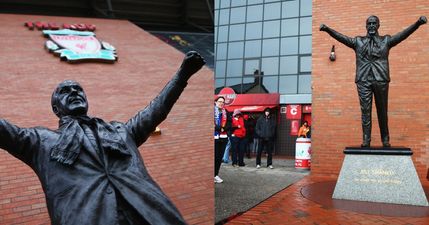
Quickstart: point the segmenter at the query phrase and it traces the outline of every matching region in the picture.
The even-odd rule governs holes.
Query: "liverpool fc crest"
[[[113,46],[106,42],[102,42],[98,40],[93,32],[87,31],[79,31],[67,29],[62,29],[60,30],[43,30],[43,36],[50,38],[45,44],[46,49],[54,54],[59,56],[61,60],[63,60],[71,63],[85,61],[99,61],[103,62],[114,63],[117,59],[116,50]]]

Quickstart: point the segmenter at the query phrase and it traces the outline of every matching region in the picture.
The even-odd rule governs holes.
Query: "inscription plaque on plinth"
[[[340,199],[387,203],[401,204],[421,206],[429,206],[424,191],[422,187],[411,158],[412,152],[410,148],[358,148],[348,147],[344,150],[345,156],[338,180],[333,195],[333,199]]]

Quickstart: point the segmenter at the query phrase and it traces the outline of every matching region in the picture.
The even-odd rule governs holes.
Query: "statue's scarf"
[[[81,125],[85,124],[93,128],[94,134],[98,139],[101,146],[102,150],[110,151],[124,155],[131,155],[128,151],[125,143],[112,125],[98,118],[93,118],[86,116],[81,116],[77,117],[71,116],[64,116],[59,120],[61,134],[51,151],[50,158],[66,165],[71,165],[75,162],[79,155],[80,151],[83,146],[84,137],[85,133]]]
[[[379,37],[376,36],[372,37],[368,36],[367,38],[367,42],[363,45],[362,51],[359,53],[362,55],[370,56],[375,58],[379,58],[381,54],[381,45]]]

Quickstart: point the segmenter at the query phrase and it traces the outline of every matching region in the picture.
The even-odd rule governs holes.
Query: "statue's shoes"
[[[361,145],[361,147],[370,147],[370,142],[363,142]]]

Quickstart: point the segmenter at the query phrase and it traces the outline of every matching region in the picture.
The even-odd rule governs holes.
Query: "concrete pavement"
[[[266,158],[262,157],[262,164],[260,169],[256,169],[255,158],[249,159],[245,159],[246,167],[232,167],[231,163],[227,164],[223,163],[221,167],[219,175],[224,181],[222,184],[215,184],[215,211],[216,215],[215,220],[217,224],[221,224],[229,218],[233,217],[250,209],[271,196],[303,178],[309,174],[309,170],[299,170],[294,168],[294,159],[287,159],[274,156],[273,161],[274,170],[266,167]]]

